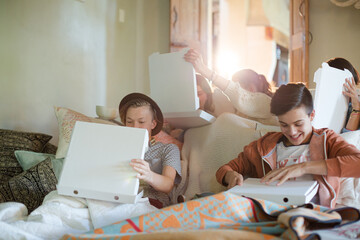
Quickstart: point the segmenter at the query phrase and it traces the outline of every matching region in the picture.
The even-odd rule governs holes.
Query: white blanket
[[[53,191],[46,196],[42,205],[28,215],[25,205],[18,203],[10,202],[4,203],[0,203],[0,239],[59,239],[66,233],[83,233],[112,223],[151,212],[157,209],[151,206],[147,198],[143,198],[137,204],[119,204],[93,200],[80,198],[70,197],[58,195],[57,191]]]

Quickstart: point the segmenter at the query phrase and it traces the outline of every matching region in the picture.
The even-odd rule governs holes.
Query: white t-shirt
[[[309,161],[310,159],[309,150],[309,146],[310,145],[306,144],[295,146],[285,146],[283,142],[281,142],[277,144],[277,157],[276,168],[281,168],[286,166],[290,166],[296,164]],[[313,176],[311,174],[307,174],[295,179],[309,180],[313,180]]]

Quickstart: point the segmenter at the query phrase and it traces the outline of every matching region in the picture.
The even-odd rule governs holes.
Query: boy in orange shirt
[[[360,177],[360,151],[354,146],[348,143],[339,135],[329,129],[314,129],[311,123],[315,115],[312,97],[308,89],[302,84],[287,84],[280,87],[274,95],[271,101],[271,113],[277,116],[280,124],[281,132],[272,132],[255,141],[244,147],[244,150],[233,160],[219,168],[216,174],[218,182],[230,188],[236,185],[242,185],[244,178],[243,176],[249,177],[262,178],[262,183],[270,183],[278,180],[278,186],[290,178],[303,179],[313,179],[319,182],[319,189],[314,202],[329,207],[335,207],[336,199],[338,195],[340,186],[340,177]]]

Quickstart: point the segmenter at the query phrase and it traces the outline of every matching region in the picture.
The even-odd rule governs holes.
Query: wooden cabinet
[[[201,52],[203,58],[205,63],[208,63],[208,60],[211,59],[210,53],[212,48],[211,43],[211,0],[170,0],[170,45],[171,43],[170,50],[172,52],[178,51],[185,47],[193,48]]]
[[[212,53],[216,46],[216,35],[217,31],[213,22],[216,23],[214,16],[218,16],[219,12],[213,11],[220,2],[217,0],[170,0],[170,45],[171,52],[178,51],[185,47],[193,48],[201,52],[205,63],[209,66],[212,66]],[[309,0],[290,0],[290,33],[289,56],[289,78],[290,82],[304,82],[308,87],[309,51]]]
[[[290,0],[290,47],[289,51],[290,55],[290,63],[289,67],[290,73],[290,82],[302,82],[308,86],[309,76],[309,59],[309,24],[308,26],[309,18],[308,14],[309,12],[309,0]]]

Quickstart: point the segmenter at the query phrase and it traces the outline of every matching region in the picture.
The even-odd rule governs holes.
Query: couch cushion
[[[43,151],[42,152],[44,153],[53,154],[55,155],[57,150],[57,146],[54,145],[50,143],[47,143],[44,147]]]
[[[341,178],[340,185],[340,189],[339,194],[337,200],[337,204],[360,208],[360,178]],[[356,130],[358,131],[353,131],[347,132],[340,134],[348,143],[352,144],[358,148],[359,150],[360,148],[360,130]]]
[[[24,171],[25,171],[38,164],[42,161],[46,160],[47,158],[54,159],[55,159],[55,155],[54,154],[40,153],[30,151],[16,150],[15,153],[16,158]]]
[[[14,150],[24,150],[28,151],[41,152],[45,146],[52,137],[46,134],[38,133],[27,132],[17,131],[12,130],[0,129],[0,183],[4,182],[12,177],[17,175],[23,171],[14,154]]]
[[[23,203],[28,209],[29,213],[42,204],[44,197],[50,192],[56,189],[57,180],[52,167],[51,159],[48,158],[35,166],[8,180],[7,182],[0,184],[0,202],[7,202],[11,201]]]
[[[188,172],[187,176],[183,175],[181,186],[185,184],[186,188],[185,195],[187,199],[191,199],[195,194],[199,193],[210,192],[217,193],[226,189],[217,182],[215,174],[219,167],[237,157],[246,145],[260,137],[260,130],[255,130],[257,122],[243,118],[231,113],[223,113],[211,124],[201,127],[188,129],[185,134],[185,139],[182,153],[183,161],[187,161]]]
[[[24,171],[28,170],[29,169],[43,161],[49,158],[51,159],[52,165],[53,170],[56,176],[57,180],[59,179],[61,173],[64,160],[64,158],[57,159],[55,158],[55,154],[41,153],[34,152],[28,151],[17,150],[16,152],[15,150],[15,155],[18,161],[22,167]]]

